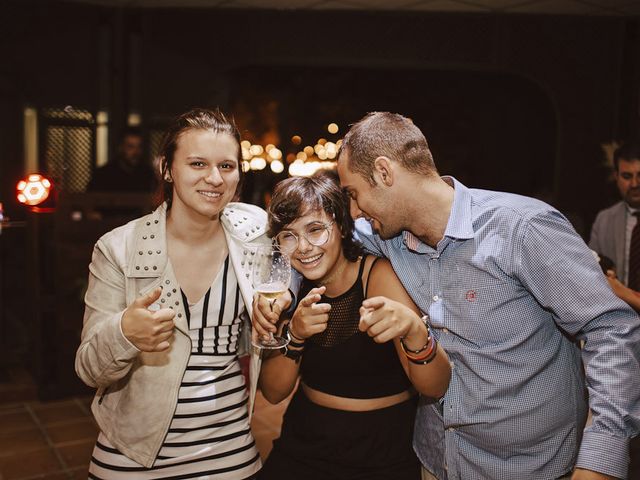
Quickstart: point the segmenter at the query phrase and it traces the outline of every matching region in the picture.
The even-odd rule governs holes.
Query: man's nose
[[[363,214],[361,210],[359,208],[356,201],[352,199],[350,199],[350,214],[351,216],[354,220],[362,216]]]

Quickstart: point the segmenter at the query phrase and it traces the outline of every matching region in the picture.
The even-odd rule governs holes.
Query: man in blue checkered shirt
[[[549,480],[568,477],[574,480],[627,478],[629,439],[638,434],[640,423],[640,320],[633,310],[614,295],[589,249],[562,214],[545,203],[519,195],[468,188],[453,178],[439,176],[423,133],[409,120],[397,114],[371,113],[352,127],[343,141],[337,167],[343,187],[349,192],[359,237],[370,251],[388,257],[414,302],[427,314],[431,332],[451,357],[452,375],[449,390],[441,400],[422,398],[416,418],[414,448],[423,465],[423,478],[445,480],[516,479]],[[415,321],[411,313],[399,308],[394,321]],[[584,429],[589,406],[592,412],[592,423]]]

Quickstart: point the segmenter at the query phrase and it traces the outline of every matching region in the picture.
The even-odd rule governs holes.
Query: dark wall
[[[0,18],[0,129],[0,201],[4,201],[6,212],[13,218],[22,218],[24,213],[15,200],[14,190],[17,181],[23,177],[24,169],[23,130],[23,111],[26,106],[43,107],[63,107],[67,105],[79,105],[94,112],[100,104],[100,86],[106,80],[100,73],[101,52],[100,43],[100,34],[112,26],[112,13],[103,10],[73,5],[42,5],[28,2],[10,2],[3,6]]]
[[[302,134],[306,144],[322,135],[321,127],[334,120],[343,128],[371,109],[390,109],[409,115],[425,132],[442,173],[453,174],[470,185],[541,196],[569,214],[584,235],[595,213],[616,198],[607,180],[600,144],[639,132],[640,45],[638,20],[621,18],[470,15],[443,15],[350,12],[219,10],[152,10],[112,9],[52,1],[12,0],[4,2],[0,21],[0,199],[12,218],[27,217],[14,199],[14,186],[23,173],[23,107],[75,107],[89,110],[108,109],[111,133],[120,130],[129,111],[140,113],[147,127],[162,126],[170,117],[193,106],[221,106],[235,111],[247,136],[258,135],[263,111],[277,110],[277,130],[286,153],[291,146],[284,145],[293,133]],[[0,303],[0,334],[19,350],[21,337],[24,357],[39,363],[34,366],[42,396],[57,396],[80,388],[72,367],[73,354],[80,335],[81,286],[86,278],[90,238],[76,239],[87,247],[86,261],[66,262],[50,228],[29,216],[31,231],[40,224],[39,234],[5,233],[0,264],[0,283],[16,287]],[[23,264],[31,262],[53,278],[65,273],[63,284],[33,294]],[[63,316],[60,310],[45,310],[64,290],[73,291],[76,314]],[[65,342],[37,341],[64,336]],[[265,180],[258,174],[247,185]],[[23,305],[37,309],[34,316]]]
[[[207,15],[200,12],[184,12],[178,16],[173,12],[144,13],[143,43],[149,54],[145,58],[143,84],[147,86],[145,106],[150,110],[177,108],[178,95],[158,106],[152,103],[164,92],[177,92],[191,79],[194,88],[179,95],[188,104],[225,98],[214,86],[224,84],[225,73],[242,65],[383,68],[401,76],[406,69],[448,72],[452,79],[474,79],[473,73],[480,72],[518,76],[544,92],[555,113],[553,128],[556,132],[552,169],[548,171],[557,203],[564,209],[577,211],[588,223],[597,210],[611,199],[601,200],[604,194],[601,143],[627,135],[632,127],[618,121],[632,104],[637,106],[637,85],[628,98],[620,98],[621,86],[628,84],[629,56],[637,66],[638,42],[628,32],[638,30],[637,22],[616,18],[593,18],[522,16],[472,16],[337,12],[215,12]],[[503,172],[506,179],[528,171],[520,162],[521,151],[531,150],[531,145],[521,145],[512,152],[511,170]],[[452,111],[484,107],[482,98],[474,99],[446,98]],[[508,120],[534,132],[545,127],[535,123],[523,113]],[[498,150],[504,139],[502,131],[493,131],[493,142]],[[187,32],[175,28],[177,17],[190,26]],[[262,78],[255,75],[254,89],[260,89]],[[456,143],[464,144],[468,141],[463,135]]]
[[[562,209],[575,212],[588,224],[597,210],[614,199],[603,177],[601,143],[625,137],[638,130],[638,20],[604,17],[399,14],[392,13],[193,10],[121,10],[61,3],[12,2],[2,21],[0,88],[0,128],[12,134],[2,139],[3,153],[1,171],[3,199],[10,196],[21,159],[21,114],[23,105],[75,105],[90,109],[109,108],[114,127],[121,125],[127,111],[136,109],[145,119],[165,118],[195,105],[231,105],[234,96],[243,94],[232,83],[238,72],[247,67],[259,68],[261,73],[245,81],[245,88],[260,90],[270,69],[275,74],[284,68],[349,70],[370,69],[386,72],[395,88],[404,78],[434,78],[459,85],[459,95],[450,87],[437,108],[423,109],[424,129],[441,121],[441,129],[451,131],[447,117],[455,118],[457,112],[484,110],[487,119],[508,111],[510,118],[493,122],[495,130],[482,132],[483,146],[478,149],[474,123],[442,145],[429,138],[443,165],[449,165],[446,155],[461,150],[487,152],[483,162],[502,156],[494,185],[480,179],[479,184],[532,194],[539,186],[524,188],[520,179],[510,186],[510,179],[529,176],[535,156],[542,155],[538,175],[545,178],[555,203]],[[540,101],[551,114],[542,122],[530,113],[488,108],[531,94],[534,102]],[[504,95],[495,87],[491,97],[473,98],[474,84],[483,76],[504,87]],[[412,90],[396,89],[400,108],[410,96],[436,98],[433,90],[421,95],[418,87]],[[293,85],[290,98],[307,100],[304,84]],[[509,140],[513,138],[540,138],[544,148]],[[469,171],[479,170],[478,164],[468,165]],[[474,179],[461,170],[452,173]],[[336,85],[344,91],[350,85],[343,83]]]

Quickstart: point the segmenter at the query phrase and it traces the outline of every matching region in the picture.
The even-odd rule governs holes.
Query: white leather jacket
[[[178,392],[191,350],[185,311],[177,281],[171,268],[167,268],[166,219],[166,203],[152,213],[106,233],[95,245],[91,262],[81,343],[76,354],[76,372],[86,384],[98,389],[92,405],[92,411],[101,430],[115,447],[128,457],[147,467],[152,466],[164,440],[177,404]],[[250,272],[251,258],[256,246],[271,242],[265,234],[266,214],[262,209],[248,204],[230,203],[220,216],[230,257],[247,311],[251,316],[253,291]],[[141,352],[124,337],[120,324],[125,309],[138,297],[151,291],[159,285],[164,286],[159,305],[175,309],[175,334],[170,348],[163,352]],[[259,351],[250,344],[250,322],[246,319],[239,355],[250,353],[249,413],[252,413],[260,365]]]

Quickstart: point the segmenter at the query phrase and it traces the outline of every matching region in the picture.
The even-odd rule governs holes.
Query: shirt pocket
[[[496,281],[479,286],[460,286],[452,292],[453,297],[449,303],[451,308],[451,330],[464,341],[480,346],[501,345],[505,348],[509,348],[519,342],[526,340],[535,330],[534,322],[527,313],[531,311],[527,304],[535,301],[520,284]]]

